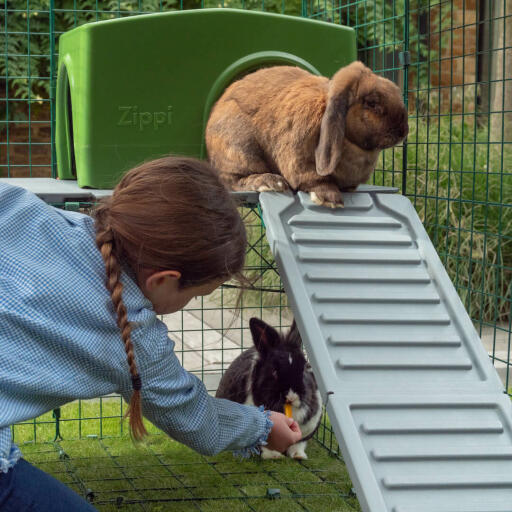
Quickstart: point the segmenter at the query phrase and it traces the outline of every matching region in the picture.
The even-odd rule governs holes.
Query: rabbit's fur
[[[368,180],[374,170],[380,151],[398,144],[408,134],[407,113],[399,88],[392,82],[375,74],[362,63],[357,61],[339,70],[331,79],[315,76],[297,67],[277,66],[258,70],[231,84],[213,107],[206,129],[206,144],[210,162],[219,170],[222,180],[231,190],[280,191],[291,189],[309,192],[314,203],[334,207],[343,205],[341,190],[351,191]]]
[[[240,403],[259,406],[263,405],[266,409],[284,413],[285,402],[292,404],[292,415],[301,428],[302,440],[289,447],[286,453],[290,458],[307,459],[305,451],[307,440],[312,437],[320,422],[322,413],[322,400],[311,367],[307,362],[302,351],[300,335],[294,322],[288,333],[284,336],[279,334],[276,330],[258,318],[250,318],[250,328],[255,346],[245,351],[234,360],[221,379],[216,396]],[[283,454],[262,447],[262,458],[279,458]]]

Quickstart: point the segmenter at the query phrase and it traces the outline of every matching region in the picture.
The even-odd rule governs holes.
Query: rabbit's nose
[[[285,397],[286,404],[287,403],[298,405],[296,404],[300,403],[299,396],[298,394],[290,389],[290,390]]]
[[[401,139],[405,137],[408,133],[408,125],[407,118],[404,118],[406,119],[398,123],[396,127],[393,131],[393,132],[396,137]]]

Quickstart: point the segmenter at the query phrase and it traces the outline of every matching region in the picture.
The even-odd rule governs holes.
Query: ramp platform
[[[345,208],[333,210],[316,206],[306,194],[260,193],[260,200],[268,240],[274,255],[306,349],[324,397],[328,396],[327,410],[363,510],[374,512],[512,512],[512,406],[464,307],[410,201],[404,196],[371,192],[344,194]]]

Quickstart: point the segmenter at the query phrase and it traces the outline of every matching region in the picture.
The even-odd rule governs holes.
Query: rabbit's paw
[[[305,442],[299,442],[289,447],[287,451],[287,456],[298,460],[305,460],[308,458],[305,452],[306,444]]]
[[[261,458],[264,459],[278,459],[283,457],[283,454],[275,450],[270,450],[264,447],[262,447],[261,454]]]
[[[343,208],[344,206],[342,195],[339,189],[336,187],[319,186],[312,190],[310,190],[310,195],[311,199],[315,204],[331,208]]]
[[[289,190],[289,186],[287,182],[281,175],[269,173],[265,173],[263,174],[254,174],[242,179],[244,187],[243,190],[254,190],[258,192],[265,192],[270,191],[283,192]]]

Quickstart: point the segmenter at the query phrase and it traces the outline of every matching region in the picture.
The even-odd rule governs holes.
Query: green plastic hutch
[[[144,15],[85,24],[60,36],[57,90],[56,145],[59,178],[77,180],[79,187],[112,188],[128,169],[144,161],[170,153],[205,158],[204,129],[211,107],[231,82],[257,68],[273,65],[296,65],[316,74],[328,76],[357,58],[355,34],[351,28],[301,18],[258,12],[228,9],[205,9]]]

